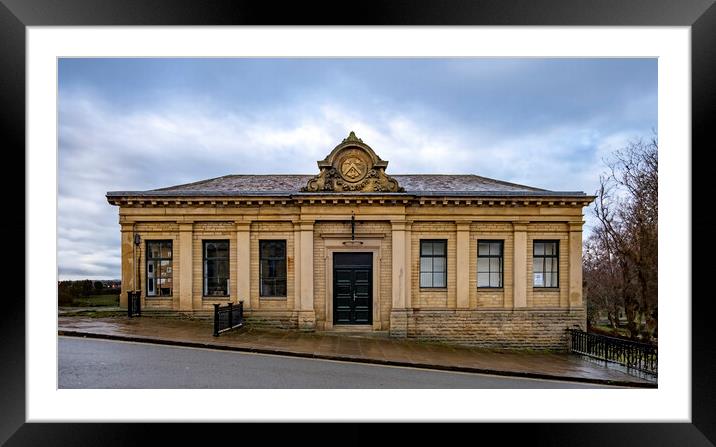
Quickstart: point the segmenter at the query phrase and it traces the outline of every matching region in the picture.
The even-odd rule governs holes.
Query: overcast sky
[[[603,158],[635,138],[650,138],[657,129],[657,59],[454,59],[60,59],[59,64],[59,148],[58,259],[60,279],[114,279],[120,277],[120,236],[117,207],[109,205],[104,196],[107,191],[153,189],[225,175],[259,173],[316,174],[316,164],[352,130],[389,163],[388,174],[444,173],[449,174],[473,174],[555,190],[596,192]],[[586,208],[587,234],[592,221]]]

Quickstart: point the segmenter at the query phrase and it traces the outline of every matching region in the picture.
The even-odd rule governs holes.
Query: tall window
[[[283,297],[287,296],[287,275],[286,252],[286,240],[259,240],[260,262],[260,296],[267,297]]]
[[[477,278],[477,286],[480,288],[499,288],[503,287],[503,241],[478,241]]]
[[[203,243],[203,276],[204,288],[203,292],[204,296],[227,296],[230,294],[229,287],[230,270],[229,265],[229,240],[223,240],[211,241],[205,240]]]
[[[559,285],[559,241],[534,241],[533,252],[533,286],[540,288],[557,288]]]
[[[425,288],[447,288],[447,261],[446,252],[447,240],[420,240],[420,287]]]
[[[172,261],[172,240],[165,240],[161,241],[146,241],[146,259],[146,296],[171,296],[173,288]]]

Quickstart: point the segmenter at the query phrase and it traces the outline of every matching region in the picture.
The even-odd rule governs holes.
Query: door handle
[[[356,296],[355,291],[353,291],[353,300],[355,303]]]

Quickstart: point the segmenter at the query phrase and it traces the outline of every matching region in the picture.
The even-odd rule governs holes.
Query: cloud
[[[511,132],[501,130],[510,126],[510,115],[496,116],[488,122],[474,121],[468,116],[431,103],[415,94],[415,100],[405,104],[386,94],[336,95],[329,84],[322,95],[314,90],[295,95],[295,100],[282,103],[268,100],[253,107],[223,107],[220,103],[188,93],[171,95],[163,101],[138,103],[131,107],[111,101],[93,89],[61,87],[59,109],[58,259],[60,278],[119,278],[120,270],[118,209],[108,204],[104,196],[107,191],[153,189],[230,174],[249,173],[293,173],[310,174],[317,171],[315,161],[321,159],[352,130],[389,163],[388,172],[395,174],[426,173],[470,173],[555,190],[582,190],[591,195],[597,188],[602,158],[634,137],[650,133],[655,104],[650,94],[635,94],[623,100],[624,106],[604,111],[598,106],[595,113],[583,113],[578,117],[552,117],[538,126],[523,126],[513,121]],[[344,75],[338,84],[367,92],[369,87]],[[504,75],[513,77],[527,65],[521,63],[503,66]],[[445,71],[467,79],[480,73],[459,72],[462,66]],[[493,120],[501,120],[501,126],[494,127]],[[642,115],[643,126],[636,125]]]

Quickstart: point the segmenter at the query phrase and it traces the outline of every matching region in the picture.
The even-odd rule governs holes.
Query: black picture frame
[[[7,152],[18,156],[15,172],[24,161],[25,133],[25,34],[27,26],[214,25],[521,25],[548,26],[691,26],[692,40],[692,148],[700,147],[701,151],[692,150],[692,167],[706,167],[709,163],[693,163],[712,143],[707,141],[711,128],[708,116],[714,116],[716,105],[716,7],[711,0],[451,0],[436,2],[420,0],[341,2],[288,2],[278,5],[268,1],[220,0],[205,2],[182,0],[0,0],[0,99],[4,128],[2,140]],[[511,438],[512,442],[522,436],[530,445],[633,446],[706,446],[716,444],[716,352],[710,306],[712,293],[698,294],[697,287],[683,292],[692,294],[692,423],[588,423],[520,424],[516,427],[499,424],[480,424],[479,435],[482,440]],[[199,427],[184,423],[171,425],[25,423],[25,305],[17,296],[25,296],[24,286],[20,286],[22,294],[8,294],[2,302],[2,380],[0,386],[0,441],[13,445],[121,445],[153,440],[153,435],[181,438],[203,432],[203,438],[220,440],[229,426]],[[3,222],[6,237],[10,232],[17,243],[25,233],[24,213],[17,210],[17,217]],[[692,172],[692,203],[710,189],[704,183],[709,176]],[[301,437],[293,430],[271,430],[272,441],[295,442]],[[707,219],[691,217],[692,234],[712,235],[705,227]],[[699,279],[712,262],[699,262],[692,258],[692,276]],[[410,428],[410,434],[435,433],[433,427],[418,425]],[[699,243],[708,251],[713,242],[708,237]],[[230,441],[239,442],[241,432],[233,431]],[[639,417],[640,407],[635,403],[635,417]],[[687,295],[662,299],[686,299]]]

